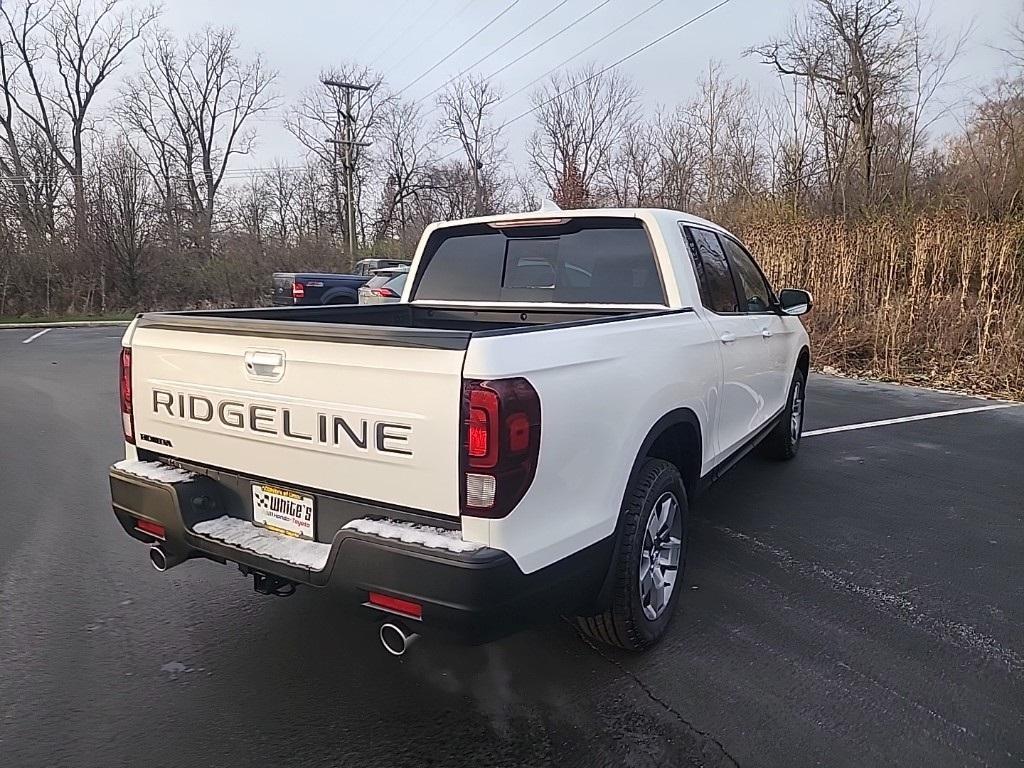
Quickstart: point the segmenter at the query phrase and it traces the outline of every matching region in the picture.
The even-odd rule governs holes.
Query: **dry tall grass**
[[[945,213],[908,222],[890,217],[852,224],[834,220],[749,222],[741,231],[777,287],[805,287],[815,295],[815,309],[805,320],[813,339],[815,364],[882,379],[923,383],[987,394],[1024,398],[1024,224],[980,222]]]

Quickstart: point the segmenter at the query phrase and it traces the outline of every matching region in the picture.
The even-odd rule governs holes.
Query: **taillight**
[[[539,396],[533,386],[524,377],[482,381],[470,380],[465,383],[463,402],[463,435],[461,509],[463,515],[498,518],[508,515],[524,496],[534,477],[539,454],[541,417]]]
[[[123,347],[120,354],[119,379],[120,405],[124,438],[127,443],[135,444],[134,423],[132,404],[132,355],[130,347]]]
[[[469,466],[476,469],[492,468],[496,465],[498,454],[498,394],[494,391],[481,386],[470,389],[468,393],[469,409],[466,446]]]
[[[292,295],[293,299],[298,300],[304,298],[305,292],[305,285],[299,282],[294,282],[292,286]]]
[[[370,293],[375,296],[385,298],[400,298],[399,294],[393,290],[385,287],[380,288],[370,289]]]

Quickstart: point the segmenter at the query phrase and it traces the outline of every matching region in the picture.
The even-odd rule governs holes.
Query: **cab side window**
[[[735,285],[727,258],[716,234],[707,230],[680,225],[691,252],[691,256],[698,281],[702,302],[705,307],[716,313],[736,313],[740,311]]]
[[[739,294],[740,311],[746,313],[765,313],[772,312],[774,298],[771,290],[761,272],[747,252],[729,237],[720,236],[721,241],[736,280],[736,287]]]

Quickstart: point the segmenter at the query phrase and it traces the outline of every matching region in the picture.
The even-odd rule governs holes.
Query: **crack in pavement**
[[[894,593],[875,586],[866,586],[855,582],[833,569],[814,562],[801,561],[785,549],[770,544],[752,535],[718,524],[713,529],[730,538],[744,543],[752,550],[760,553],[775,561],[783,569],[822,581],[834,589],[860,597],[880,611],[923,631],[940,641],[983,656],[1003,666],[1012,675],[1019,678],[1024,672],[1024,657],[1013,649],[1002,646],[998,641],[969,624],[949,618],[931,615],[906,598],[903,593]]]
[[[610,655],[590,638],[585,635],[572,623],[568,622],[573,628],[579,639],[605,661],[611,664],[628,677],[654,702],[659,705],[694,735],[700,737],[705,743],[709,742],[717,748],[726,762],[724,764],[736,768],[740,768],[739,763],[716,737],[696,726],[688,720],[677,710],[668,703],[657,696],[643,680],[619,661]]]

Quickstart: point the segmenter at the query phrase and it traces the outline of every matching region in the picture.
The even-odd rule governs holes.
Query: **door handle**
[[[773,332],[769,329],[767,328],[763,328],[761,332],[762,332],[762,336],[765,338],[770,338],[773,336]]]
[[[735,342],[737,338],[735,334],[731,332],[725,332],[720,337],[721,342],[727,344]]]
[[[278,352],[248,351],[244,355],[245,366],[252,375],[263,378],[280,379],[283,374],[285,362],[283,354]]]

